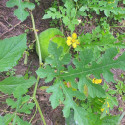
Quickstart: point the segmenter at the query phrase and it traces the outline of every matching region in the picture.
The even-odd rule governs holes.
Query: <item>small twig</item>
[[[21,21],[18,22],[18,23],[11,28],[4,32],[0,37],[0,38],[7,33],[13,30],[16,26],[20,25]]]

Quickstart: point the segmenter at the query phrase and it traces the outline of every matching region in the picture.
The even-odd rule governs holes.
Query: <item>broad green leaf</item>
[[[28,15],[29,17],[29,12],[27,11],[26,10],[27,7],[29,10],[33,10],[35,7],[36,6],[32,3],[26,1],[18,0],[9,0],[6,4],[7,7],[11,7],[18,6],[18,10],[17,8],[14,12],[14,15],[18,17],[17,18],[23,22],[27,17]]]
[[[21,57],[25,49],[27,48],[26,43],[26,34],[23,34],[21,35],[9,38],[2,40],[0,40],[0,72],[7,71],[17,64],[17,62]]]
[[[16,77],[12,76],[14,77],[9,77],[0,82],[0,91],[6,94],[10,94],[14,93],[14,96],[17,97],[20,95],[22,95],[26,93],[28,88],[30,88],[36,81],[37,80],[33,77],[31,77],[27,80],[26,80],[22,77]]]
[[[45,61],[45,58],[48,57],[49,53],[48,51],[49,51],[48,47],[50,42],[52,41],[58,44],[58,47],[61,47],[62,45],[64,52],[63,50],[64,54],[66,51],[67,53],[68,47],[65,41],[66,41],[66,40],[63,34],[59,29],[55,28],[50,28],[40,33],[39,38],[40,43],[41,53],[43,61]],[[38,46],[36,43],[36,51],[38,55]]]

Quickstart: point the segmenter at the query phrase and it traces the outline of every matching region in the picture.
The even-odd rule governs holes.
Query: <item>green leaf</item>
[[[18,0],[9,0],[6,4],[7,7],[11,7],[18,6],[18,10],[17,8],[14,12],[14,15],[18,17],[17,18],[23,22],[27,17],[28,15],[29,17],[29,12],[24,9],[28,8],[29,10],[33,10],[35,7],[36,6],[32,3],[26,1]]]
[[[59,104],[63,103],[64,105],[63,113],[65,118],[69,117],[69,115],[72,108],[74,112],[74,121],[80,125],[89,125],[88,117],[89,115],[88,109],[91,113],[92,111],[88,106],[92,106],[91,105],[87,105],[84,103],[86,106],[80,107],[80,106],[75,99],[81,100],[82,101],[80,102],[85,101],[86,98],[83,92],[84,88],[84,85],[87,85],[88,88],[89,98],[94,99],[97,97],[102,98],[106,98],[107,95],[106,95],[104,90],[103,90],[101,85],[92,83],[92,81],[89,77],[92,73],[97,79],[101,77],[101,74],[105,75],[103,76],[108,82],[109,78],[108,75],[112,76],[110,70],[112,68],[120,68],[124,70],[125,70],[125,53],[116,60],[114,60],[114,58],[118,52],[117,53],[117,49],[113,48],[107,49],[104,54],[101,55],[98,60],[96,60],[98,59],[93,57],[93,51],[89,49],[84,49],[77,57],[77,59],[74,59],[73,62],[74,66],[68,66],[68,69],[64,68],[62,61],[62,60],[68,64],[68,60],[70,64],[71,57],[66,55],[63,59],[61,56],[62,49],[61,48],[57,48],[57,45],[52,42],[49,44],[49,48],[50,56],[46,65],[45,64],[45,68],[41,70],[43,72],[41,76],[43,78],[48,79],[49,76],[46,75],[45,76],[43,75],[47,73],[46,72],[56,71],[54,76],[53,77],[55,76],[55,80],[54,85],[53,85],[47,89],[47,92],[52,93],[50,100],[53,108],[56,108]],[[117,102],[114,100],[111,102],[108,100],[112,108],[113,105]],[[98,109],[100,113],[101,103],[99,108],[95,107],[97,109]],[[43,71],[46,70],[48,66],[49,66],[49,71]],[[107,106],[106,101],[105,105],[105,109]],[[106,109],[104,116],[103,114],[103,118],[106,113]],[[100,121],[99,120],[98,124],[102,122]],[[113,80],[113,78],[110,79]]]
[[[49,57],[47,58],[46,61],[47,63],[51,64],[52,67],[57,67],[57,69],[53,69],[48,65],[47,64],[46,68],[39,68],[36,72],[39,77],[40,75],[40,78],[46,78],[45,82],[49,82],[53,80],[53,78],[60,74],[64,69],[64,65],[69,63],[70,59],[71,59],[71,55],[69,54],[65,54],[63,58],[60,58],[61,55],[63,51],[63,48],[61,47],[57,48],[57,44],[51,41],[49,44],[48,50],[50,55],[51,53],[52,57],[53,58]]]
[[[14,118],[14,114],[6,114],[6,115],[2,117],[1,115],[0,118],[0,125],[9,125],[9,124],[12,120]]]
[[[26,93],[28,88],[30,88],[36,81],[37,80],[33,77],[31,77],[27,80],[26,80],[22,77],[16,77],[12,76],[14,77],[9,77],[0,82],[0,91],[6,94],[10,94],[14,93],[14,96],[17,97],[20,95],[22,95]]]
[[[24,34],[14,37],[9,38],[2,40],[0,40],[0,72],[5,71],[7,71],[17,64],[17,62],[21,57],[24,51],[27,47],[26,46],[26,34]]]
[[[89,80],[87,80],[83,75],[80,79],[78,86],[79,89],[82,93],[83,91],[84,85],[86,84],[88,88],[88,94],[93,98],[97,97],[101,97],[104,98],[105,96],[105,92],[101,85],[98,85],[94,84]]]
[[[14,118],[13,124],[16,125],[14,124],[21,125],[32,125],[26,121],[23,121],[20,117],[16,115]]]
[[[75,122],[73,116],[74,118],[74,111],[71,110],[69,117],[68,118],[67,117],[65,121],[66,125],[77,125]]]
[[[50,42],[52,41],[58,44],[58,47],[62,46],[63,48],[63,53],[66,53],[68,49],[68,47],[65,41],[66,41],[66,40],[63,34],[59,29],[55,28],[50,28],[40,33],[39,38],[40,43],[41,53],[43,61],[45,61],[45,58],[48,57],[49,54],[48,49],[49,51],[48,47]],[[36,43],[36,51],[38,55],[38,46]]]
[[[47,90],[48,93],[52,92],[53,93],[50,98],[49,100],[51,101],[52,108],[54,109],[61,103],[59,102],[63,102],[64,99],[62,89],[61,91],[61,87],[59,83],[57,83],[52,86],[50,86]]]
[[[80,125],[87,125],[88,124],[88,120],[85,118],[87,114],[86,110],[83,109],[85,108],[79,107],[78,106],[73,100],[74,95],[74,91],[71,91],[71,89],[66,87],[65,86],[63,83],[60,83],[63,90],[63,92],[65,95],[65,99],[63,103],[64,103],[64,107],[63,111],[64,115],[66,118],[69,117],[71,107],[74,111],[74,120]],[[83,98],[84,100],[84,97]]]
[[[125,0],[123,0],[123,4],[125,4]]]
[[[2,116],[0,116],[0,123],[1,125],[5,125],[4,120]]]
[[[105,74],[104,77],[107,82],[110,79],[107,76],[109,75],[111,76],[110,78],[112,81],[113,79],[113,74],[111,75],[110,70],[112,68],[119,68],[123,70],[125,70],[125,62],[124,64],[125,58],[125,53],[116,60],[113,60],[113,59],[116,55],[117,54],[117,50],[114,48],[110,48],[112,49],[108,49],[105,53],[100,59],[100,62],[98,63],[94,62],[96,61],[91,62],[88,66],[87,64],[86,67],[81,66],[78,68],[70,71],[70,68],[68,72],[68,73],[61,75],[61,78],[62,76],[65,80],[69,78],[70,77],[72,77],[72,79],[75,79],[77,76],[78,78],[83,76],[83,77],[87,75],[92,74],[96,77],[94,78],[100,78],[101,73],[104,74]],[[78,60],[77,63],[77,65],[81,65],[81,61]],[[84,50],[87,51],[89,50]]]
[[[106,124],[113,125],[117,125],[118,123],[119,117],[121,116],[117,115],[119,116],[106,116],[106,117],[102,119],[102,125],[108,125]]]
[[[39,77],[40,75],[40,78],[46,78],[45,82],[47,83],[48,82],[52,81],[53,79],[56,75],[56,72],[55,74],[54,69],[51,69],[51,68],[48,64],[45,70],[44,68],[39,68],[36,72]]]
[[[35,104],[31,102],[29,104],[30,96],[26,95],[27,96],[17,98],[17,101],[12,100],[14,99],[8,98],[6,101],[9,106],[11,106],[11,108],[16,109],[16,112],[29,114],[32,112],[29,110],[33,109],[33,108]]]

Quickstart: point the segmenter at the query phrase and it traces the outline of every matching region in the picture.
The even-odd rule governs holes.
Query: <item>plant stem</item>
[[[37,45],[38,45],[38,49],[39,61],[40,67],[42,63],[42,58],[41,53],[40,44],[37,32],[36,31],[34,18],[32,12],[30,12],[32,21],[33,28],[36,39]]]
[[[34,32],[36,39],[36,40],[38,47],[39,63],[39,64],[41,68],[42,62],[42,58],[41,53],[40,44],[37,32],[36,31],[34,18],[32,12],[30,12],[32,23]],[[40,77],[39,79],[39,76],[37,76],[37,81],[35,85],[35,88],[33,94],[33,99],[36,105],[36,108],[38,108],[39,113],[42,119],[44,125],[46,125],[46,123],[42,112],[39,104],[36,98],[36,94],[37,88],[39,81]]]
[[[37,108],[38,108],[39,113],[42,119],[44,125],[46,125],[46,123],[42,112],[39,104],[36,98],[34,98],[35,103]]]

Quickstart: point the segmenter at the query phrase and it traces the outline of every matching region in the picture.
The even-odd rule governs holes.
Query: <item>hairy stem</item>
[[[30,12],[32,21],[33,28],[36,39],[37,45],[38,45],[38,49],[39,61],[40,67],[42,63],[42,58],[41,53],[40,44],[37,32],[35,27],[35,23],[34,18],[32,12]]]
[[[42,58],[41,53],[40,44],[37,32],[36,31],[34,18],[32,12],[30,12],[32,23],[34,32],[36,39],[36,40],[38,47],[39,63],[39,64],[41,68],[42,62]],[[36,93],[39,81],[40,77],[39,79],[39,76],[37,76],[37,81],[35,85],[35,88],[33,94],[33,99],[36,105],[36,107],[38,110],[44,125],[46,125],[46,123],[42,112],[39,104],[36,98]]]

